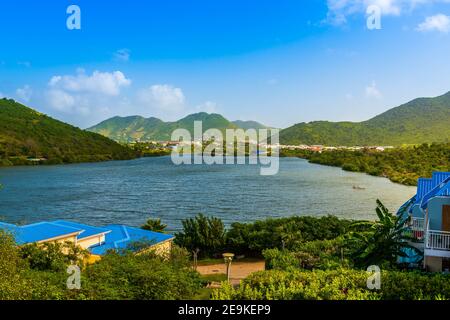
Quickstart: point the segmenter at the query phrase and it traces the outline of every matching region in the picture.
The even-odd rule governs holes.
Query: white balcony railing
[[[417,218],[413,217],[411,220],[410,227],[414,238],[418,240],[423,241],[424,237],[425,225],[425,219],[423,218]]]
[[[426,249],[435,250],[437,250],[450,251],[450,232],[438,231],[433,231],[431,230],[427,232],[426,239]]]

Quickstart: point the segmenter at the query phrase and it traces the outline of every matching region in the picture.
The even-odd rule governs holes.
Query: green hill
[[[49,117],[12,100],[0,99],[0,165],[23,164],[30,164],[29,158],[45,158],[49,164],[130,159],[134,157],[134,152],[127,148],[113,141],[98,134],[82,130]]]
[[[434,98],[420,98],[390,110],[367,121],[358,123],[348,122],[329,122],[323,121],[297,124],[280,132],[280,140],[282,144],[298,144],[339,146],[340,145],[350,146],[361,145],[391,145],[416,144],[434,142],[450,142],[450,93]]]
[[[221,130],[241,128],[245,129],[252,128],[258,129],[266,127],[256,122],[243,122],[245,121],[230,122],[222,116],[218,114],[210,114],[202,112],[190,115],[178,121],[172,122],[165,122],[156,118],[144,118],[140,116],[124,117],[115,117],[104,121],[86,130],[98,133],[117,141],[124,142],[130,142],[138,140],[143,141],[149,141],[153,140],[160,141],[166,141],[171,140],[171,135],[174,130],[181,128],[186,129],[193,134],[194,124],[195,121],[202,121],[203,125],[203,131],[213,128]]]
[[[244,121],[238,120],[236,121],[231,122],[238,127],[246,130],[251,129],[257,129],[255,130],[264,129],[268,129],[270,128],[258,122],[254,121]]]

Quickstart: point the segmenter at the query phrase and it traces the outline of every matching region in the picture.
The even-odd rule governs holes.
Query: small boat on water
[[[354,185],[353,188],[355,190],[366,190],[366,188]]]

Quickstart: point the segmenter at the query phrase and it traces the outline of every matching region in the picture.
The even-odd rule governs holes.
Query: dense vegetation
[[[415,144],[435,142],[450,142],[450,93],[444,95],[434,98],[419,98],[384,113],[367,121],[358,123],[342,122],[337,123],[322,121],[307,123],[300,123],[281,131],[280,136],[281,143],[285,145],[294,145],[302,144],[336,146],[350,146],[387,145],[399,146],[403,144]]]
[[[253,257],[264,257],[268,265],[288,265],[303,266],[303,268],[316,268],[320,265],[329,267],[330,265],[358,267],[364,268],[372,264],[384,265],[390,268],[396,267],[397,256],[403,256],[403,248],[410,248],[405,221],[391,214],[382,203],[378,200],[376,211],[380,221],[374,222],[344,220],[333,216],[315,217],[295,217],[275,219],[269,219],[252,223],[233,223],[229,229],[225,230],[223,222],[219,219],[202,215],[183,221],[183,231],[176,234],[175,243],[191,251],[199,250],[200,256],[207,257],[219,256],[225,251]]]
[[[133,150],[141,156],[144,157],[156,157],[167,156],[171,155],[172,151],[170,147],[162,145],[158,143],[133,143],[129,145]]]
[[[145,118],[140,116],[120,117],[116,117],[103,121],[87,130],[101,134],[109,138],[120,142],[147,141],[171,141],[172,132],[177,129],[185,129],[189,131],[193,138],[194,121],[202,121],[203,131],[214,128],[223,131],[227,129],[235,129],[239,128],[246,129],[252,128],[257,129],[267,128],[265,126],[253,121],[238,121],[232,122],[226,119],[222,116],[218,114],[210,114],[202,112],[202,113],[193,114],[174,122],[165,122],[159,119],[153,117],[149,118]]]
[[[367,286],[368,273],[364,270],[338,269],[336,270],[316,270],[312,271],[300,270],[272,270],[255,273],[243,281],[238,288],[234,288],[230,285],[224,284],[222,288],[217,290],[213,293],[213,298],[221,300],[435,300],[450,300],[450,275],[436,274],[427,274],[418,272],[382,271],[381,276],[381,285],[380,290],[369,290]]]
[[[325,151],[321,153],[306,151],[284,151],[283,156],[296,156],[308,159],[312,163],[342,167],[345,171],[364,172],[376,176],[388,177],[391,181],[407,185],[416,185],[419,177],[431,177],[433,171],[450,171],[450,143],[442,144],[434,143],[436,144],[425,144],[418,146],[389,149],[383,152],[379,152],[371,150],[352,151],[346,150]]]
[[[198,250],[201,257],[210,257],[219,256],[225,251],[230,251],[242,255],[261,257],[264,250],[276,248],[283,249],[292,249],[297,248],[311,241],[320,240],[331,240],[347,233],[353,222],[349,220],[341,220],[333,216],[328,216],[319,218],[309,217],[295,217],[276,219],[269,219],[252,223],[233,223],[229,229],[225,229],[223,222],[219,218],[207,217],[201,214],[196,217],[183,221],[183,230],[175,235],[175,241],[178,245],[186,248],[191,251]]]
[[[333,216],[327,216],[318,218],[305,216],[306,217],[295,217],[276,219],[269,219],[252,223],[233,223],[228,231],[226,235],[226,248],[243,254],[257,256],[261,255],[264,250],[273,248],[286,249],[288,250],[298,248],[311,241],[320,240],[329,240],[334,239],[348,232],[350,226],[353,222],[349,220],[341,220]]]
[[[62,254],[62,245],[47,245],[43,247],[34,245],[19,247],[15,244],[12,236],[0,231],[0,300],[29,299],[47,300],[76,299],[110,300],[183,299],[193,298],[201,288],[202,282],[198,273],[194,272],[190,266],[187,253],[183,250],[175,247],[169,257],[161,257],[151,252],[144,253],[137,255],[127,251],[119,253],[109,253],[101,260],[93,264],[83,264],[83,252],[73,248],[68,254]],[[81,267],[81,288],[77,290],[67,290],[67,266],[75,264]]]
[[[200,214],[194,218],[190,218],[182,221],[183,229],[181,232],[176,233],[175,238],[175,243],[178,245],[187,249],[191,252],[199,252],[202,257],[214,256],[216,254],[221,254],[221,251],[224,250],[225,246],[226,233],[224,224],[220,219],[212,217],[207,217],[202,214]]]
[[[273,248],[264,250],[263,254],[266,262],[266,271],[255,273],[246,278],[237,288],[224,283],[222,287],[213,292],[213,299],[242,300],[270,300],[274,299],[293,300],[381,300],[450,299],[450,275],[425,273],[419,270],[411,271],[402,268],[406,267],[397,264],[396,258],[405,254],[401,250],[410,247],[407,241],[411,240],[405,231],[405,222],[389,213],[379,201],[377,211],[379,221],[373,223],[357,222],[350,225],[346,233],[329,240],[314,240],[286,249]],[[372,265],[378,266],[382,272],[380,276],[380,287],[371,289],[368,285],[370,274],[365,269]],[[344,221],[345,229],[349,226]]]
[[[127,250],[118,253],[110,252],[95,264],[84,264],[85,252],[70,245],[57,244],[17,246],[11,237],[0,231],[0,299],[132,299],[136,300],[155,299],[190,299],[198,297],[208,298],[210,290],[201,287],[211,281],[224,281],[223,277],[203,278],[191,267],[188,251],[201,251],[205,257],[213,257],[230,250],[238,255],[245,254],[264,257],[267,270],[250,275],[240,286],[234,288],[225,283],[213,292],[213,299],[328,299],[332,300],[355,299],[450,299],[450,275],[445,275],[403,270],[395,261],[395,257],[402,254],[400,249],[408,246],[403,221],[389,213],[379,201],[377,211],[380,220],[372,223],[343,220],[330,216],[321,218],[297,217],[281,219],[270,219],[247,224],[234,224],[229,230],[225,230],[222,222],[218,219],[201,215],[185,221],[183,231],[177,234],[176,243],[186,246],[186,250],[175,246],[169,255],[162,257],[150,252],[135,254]],[[66,286],[67,276],[66,269],[71,263],[81,266],[81,289],[69,291]],[[382,270],[380,290],[370,290],[367,285],[368,275],[366,268],[372,264],[380,266]],[[165,226],[158,220],[149,220],[143,228],[163,230]]]
[[[0,99],[0,165],[24,165],[34,163],[29,158],[40,159],[43,164],[52,164],[130,159],[136,156],[134,151],[100,135],[80,129],[56,120],[11,100],[5,99]]]

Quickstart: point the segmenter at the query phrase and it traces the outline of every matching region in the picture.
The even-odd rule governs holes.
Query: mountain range
[[[251,128],[256,129],[268,128],[266,126],[254,121],[230,121],[218,114],[210,114],[203,112],[192,114],[180,120],[173,122],[165,122],[157,118],[145,118],[140,116],[120,117],[114,117],[104,121],[86,130],[98,133],[116,141],[122,142],[143,141],[167,141],[171,140],[172,132],[177,129],[186,129],[193,134],[194,126],[194,121],[202,121],[202,127],[203,131],[214,128],[218,129],[224,132],[227,129],[236,129],[241,128],[246,130]]]
[[[387,111],[369,120],[361,122],[340,122],[318,121],[307,123],[300,123],[280,131],[280,143],[286,145],[296,145],[303,144],[312,145],[345,146],[389,145],[398,146],[404,144],[413,144],[450,141],[450,92],[441,96],[433,98],[419,98]],[[179,128],[185,128],[192,132],[194,121],[203,121],[203,131],[214,127],[220,130],[240,128],[246,129],[253,128],[258,129],[267,127],[255,121],[230,121],[218,114],[196,113],[175,122],[165,122],[156,118],[146,118],[138,116],[126,117],[116,117],[106,120],[86,130],[98,133],[117,141],[126,142],[141,140],[170,140],[172,131]]]
[[[88,162],[108,160],[118,160],[135,158],[135,154],[132,150],[117,143],[101,135],[83,130],[54,119],[9,99],[0,99],[0,165],[23,164],[29,164],[28,158],[37,158],[46,159],[46,163],[53,164],[61,163]]]
[[[280,140],[282,144],[295,145],[301,144],[314,145],[343,146],[391,145],[396,146],[404,144],[413,144],[450,141],[450,92],[434,98],[419,98],[392,109],[364,122],[334,122],[320,121],[308,123],[300,123],[281,131]]]
[[[172,132],[179,127],[193,132],[194,121],[203,121],[203,131],[212,128],[216,128],[221,130],[241,128],[245,129],[252,128],[258,129],[267,127],[259,123],[251,121],[230,121],[218,114],[196,113],[174,122],[165,122],[157,118],[129,117],[113,117],[87,130],[83,130],[50,117],[9,99],[0,99],[0,165],[17,164],[26,164],[29,158],[46,158],[48,163],[61,163],[84,162],[120,159],[131,159],[137,155],[131,150],[110,139],[122,142],[140,140],[170,140]],[[394,145],[445,142],[450,142],[450,92],[434,98],[419,98],[383,113],[369,120],[361,122],[333,122],[321,121],[297,124],[280,132],[280,143],[292,145],[307,144],[312,145],[319,144],[331,146],[378,145]]]

